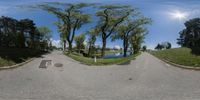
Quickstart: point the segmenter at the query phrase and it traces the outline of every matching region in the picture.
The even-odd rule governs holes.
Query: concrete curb
[[[9,69],[16,68],[23,65],[28,63],[34,60],[36,58],[32,58],[28,60],[27,60],[24,62],[17,64],[9,66],[0,67],[0,71],[1,70]]]
[[[163,61],[167,63],[176,67],[182,68],[183,69],[196,70],[200,70],[200,67],[187,66],[176,64],[170,61],[164,59],[160,59]]]
[[[178,64],[176,64],[172,62],[165,59],[161,59],[148,52],[148,54],[149,54],[159,59],[160,60],[173,66],[176,67],[184,69],[195,70],[200,70],[200,67],[186,66]]]

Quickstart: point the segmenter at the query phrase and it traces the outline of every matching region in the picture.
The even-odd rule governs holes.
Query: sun
[[[175,12],[171,12],[170,14],[172,18],[182,20],[187,18],[188,14],[185,12],[177,11],[173,11]]]

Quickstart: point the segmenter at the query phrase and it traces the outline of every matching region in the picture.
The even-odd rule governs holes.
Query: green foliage
[[[91,5],[83,3],[75,4],[71,4],[53,3],[45,3],[47,4],[38,5],[38,7],[55,15],[58,17],[60,22],[57,25],[61,34],[62,35],[60,35],[63,42],[67,41],[69,45],[69,50],[71,53],[72,49],[72,45],[74,38],[76,30],[80,29],[82,25],[83,25],[90,22],[90,14],[83,13],[82,9]]]
[[[146,51],[147,50],[147,46],[145,44],[142,48],[142,51]]]
[[[189,48],[177,48],[173,49],[168,49],[160,51],[154,51],[150,53],[161,59],[164,59],[174,63],[182,65],[191,66],[200,67],[200,56],[197,56],[191,53],[193,51]]]
[[[142,28],[144,27],[144,25],[151,23],[151,19],[143,17],[142,17],[138,14],[136,10],[134,10],[135,12],[132,16],[125,20],[122,24],[117,27],[118,31],[117,29],[117,34],[114,34],[112,37],[113,40],[117,39],[121,39],[123,40],[124,56],[126,56],[127,50],[129,46],[129,41],[131,41],[131,43],[136,43],[131,45],[135,47],[135,48],[132,49],[137,52],[135,53],[137,53],[139,49],[140,48],[135,46],[141,46],[141,42],[136,42],[136,37],[140,36],[136,34],[142,34],[147,31],[145,30],[147,29]],[[144,38],[139,38],[142,39]],[[140,44],[135,44],[138,43]]]
[[[132,47],[134,51],[134,53],[138,53],[141,48],[141,46],[144,41],[144,40],[146,33],[144,32],[148,31],[144,28],[142,27],[137,27],[134,31],[131,37],[130,42]]]
[[[158,45],[154,48],[157,50],[167,49],[171,49],[171,43],[167,42],[164,42],[160,44],[159,42]]]
[[[156,47],[154,48],[157,50],[162,50],[164,48],[163,45],[162,45],[158,43]]]
[[[89,35],[88,43],[89,47],[88,54],[89,56],[93,56],[95,54],[96,50],[95,44],[97,35],[98,35],[96,29],[91,29],[91,30],[87,32],[88,37]]]
[[[6,17],[2,16],[1,18],[0,16],[0,47],[4,47],[11,48],[9,47],[20,48],[36,48],[40,48],[41,41],[43,41],[45,37],[46,38],[47,34],[43,34],[45,33],[41,31],[41,29],[48,29],[43,27],[39,30],[36,28],[35,24],[32,20],[28,19],[24,19],[18,20],[8,17]],[[47,33],[47,30],[46,31]]]
[[[24,61],[33,57],[36,57],[44,53],[45,53],[45,52],[38,50],[34,49],[22,48],[4,48],[0,47],[0,67],[14,65],[14,64],[24,62]]]
[[[126,19],[130,16],[133,10],[130,6],[114,5],[103,5],[105,6],[100,6],[99,8],[100,10],[96,12],[96,16],[100,19],[97,25],[97,29],[100,34],[102,38],[102,54],[100,55],[104,56],[105,52],[107,37],[108,39],[111,35],[112,34],[116,31],[116,27]]]
[[[39,46],[40,44],[40,49],[46,50],[44,49],[49,50],[51,49],[51,39],[50,41],[51,37],[51,34],[50,33],[52,32],[49,28],[45,26],[40,26],[42,27],[37,27],[38,32],[40,39]]]
[[[183,47],[187,47],[191,48],[193,52],[191,53],[200,54],[199,49],[200,51],[200,33],[199,35],[200,31],[200,18],[195,18],[193,19],[192,19],[188,21],[185,22],[185,26],[186,28],[182,30],[179,34],[180,34],[180,37],[178,39],[178,44],[182,46]]]
[[[76,49],[77,47],[78,53],[80,53],[80,50],[85,48],[84,42],[85,40],[85,34],[81,34],[77,36],[75,36]]]

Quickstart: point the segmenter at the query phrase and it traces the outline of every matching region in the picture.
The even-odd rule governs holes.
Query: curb
[[[0,67],[0,71],[1,70],[9,69],[16,68],[23,65],[28,63],[34,60],[36,58],[32,58],[28,60],[27,60],[24,62],[17,64],[9,66]]]
[[[196,70],[200,70],[200,67],[187,66],[173,63],[174,62],[168,61],[169,60],[159,58],[154,55],[150,53],[147,54],[149,54],[164,62],[169,64],[175,67],[182,68],[183,69]]]
[[[200,70],[200,67],[187,66],[176,64],[170,61],[163,59],[159,59],[167,63],[176,67],[182,68],[183,69],[196,70]]]

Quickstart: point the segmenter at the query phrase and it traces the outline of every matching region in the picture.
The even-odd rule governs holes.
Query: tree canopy
[[[62,38],[63,40],[68,42],[69,48],[68,46],[70,53],[72,49],[72,45],[74,38],[76,30],[80,29],[82,25],[86,24],[86,23],[90,22],[90,14],[87,14],[83,12],[82,8],[84,8],[90,6],[89,4],[81,3],[76,4],[54,3],[46,3],[48,4],[44,4],[38,5],[38,7],[55,15],[60,21],[59,26],[58,26],[61,33]]]
[[[178,39],[178,42],[177,43],[183,47],[187,47],[192,49],[192,52],[198,54],[196,53],[200,54],[199,49],[200,51],[200,18],[194,18],[192,19],[191,19],[185,22],[185,29],[183,29],[183,30],[179,32],[180,36]]]

